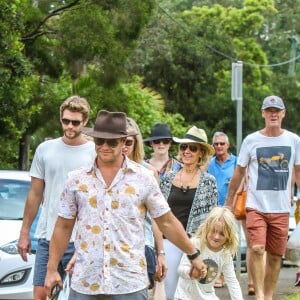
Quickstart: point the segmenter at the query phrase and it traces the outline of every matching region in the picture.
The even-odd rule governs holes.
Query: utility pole
[[[240,61],[232,64],[232,86],[231,95],[232,101],[236,101],[236,137],[237,151],[237,155],[239,153],[242,141],[242,114],[243,92],[242,86],[243,80],[243,63]],[[236,273],[238,280],[240,279],[241,269],[241,251],[239,246],[239,250],[237,254],[236,261]],[[241,245],[241,221],[238,221],[238,231],[240,239],[240,247]]]
[[[291,43],[290,58],[293,59],[297,56],[297,51],[299,50],[300,40],[298,36],[294,35],[288,38],[288,39]],[[295,76],[296,74],[296,60],[294,60],[289,63],[288,75]]]
[[[240,60],[236,63],[232,63],[232,88],[231,95],[232,101],[236,101],[236,135],[237,151],[237,155],[239,152],[242,140],[242,113],[243,91],[242,87],[243,79],[243,64]]]

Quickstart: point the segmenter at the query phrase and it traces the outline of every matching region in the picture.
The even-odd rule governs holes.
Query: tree
[[[278,11],[271,0],[249,0],[244,2],[243,8],[240,4],[235,6],[230,5],[230,1],[217,1],[225,5],[216,4],[207,6],[194,6],[190,9],[174,11],[164,8],[154,18],[142,35],[138,54],[143,62],[140,69],[132,69],[143,75],[145,85],[152,87],[162,94],[166,101],[166,110],[172,113],[179,112],[183,115],[188,123],[198,124],[210,134],[217,130],[222,130],[235,137],[236,128],[235,119],[235,103],[231,101],[231,62],[238,60],[244,61],[244,80],[243,84],[244,96],[244,110],[243,123],[244,135],[256,129],[262,122],[260,111],[261,102],[264,97],[273,93],[275,84],[279,89],[280,83],[273,81],[273,68],[265,67],[274,57],[264,49],[262,39],[266,34],[266,26],[278,17]],[[288,84],[288,80],[284,79],[282,83]],[[282,59],[279,54],[275,59]]]
[[[1,1],[1,10],[2,44],[8,49],[6,53],[1,53],[1,71],[6,78],[1,87],[1,99],[4,109],[0,111],[1,129],[1,136],[7,135],[7,143],[10,148],[6,151],[1,148],[0,153],[3,168],[27,168],[31,136],[35,145],[49,135],[56,137],[59,131],[58,109],[62,100],[75,93],[87,98],[95,111],[101,108],[113,107],[126,111],[126,98],[119,99],[121,82],[127,78],[123,65],[127,58],[131,49],[135,46],[135,41],[141,29],[147,22],[154,4],[154,0],[145,1],[139,0],[127,1],[123,0],[117,1],[35,1],[33,6],[28,0]]]

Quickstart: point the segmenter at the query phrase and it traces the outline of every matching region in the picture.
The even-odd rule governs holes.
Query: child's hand
[[[160,282],[161,281],[166,277],[167,273],[167,266],[165,260],[165,255],[158,255],[157,258],[156,272],[154,276],[155,276],[155,280]]]
[[[76,259],[76,253],[74,253],[74,254],[68,263],[66,269],[64,270],[68,273],[72,274],[73,272],[74,267]]]
[[[206,277],[207,273],[207,267],[204,263],[202,259],[199,257],[197,257],[197,258],[191,261],[192,266],[190,271],[189,273],[190,277],[195,279],[199,281],[201,279]]]

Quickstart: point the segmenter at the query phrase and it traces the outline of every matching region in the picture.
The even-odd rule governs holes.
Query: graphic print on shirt
[[[199,283],[203,284],[207,284],[213,281],[216,277],[218,273],[218,267],[217,263],[213,260],[209,258],[205,259],[203,259],[203,262],[206,264],[207,268],[207,273],[206,277],[200,280]]]
[[[291,157],[291,147],[287,146],[276,146],[274,147],[267,147],[257,148],[256,152],[258,164],[258,169],[257,190],[273,190],[278,191],[287,189],[287,184],[289,176],[289,168],[288,168]]]

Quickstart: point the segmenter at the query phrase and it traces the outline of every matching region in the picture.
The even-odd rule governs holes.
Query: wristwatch
[[[158,252],[157,250],[157,255],[165,255],[165,251],[163,250],[159,250]]]
[[[198,249],[197,248],[195,253],[191,255],[187,255],[188,259],[191,261],[197,258],[200,254],[200,250]]]

